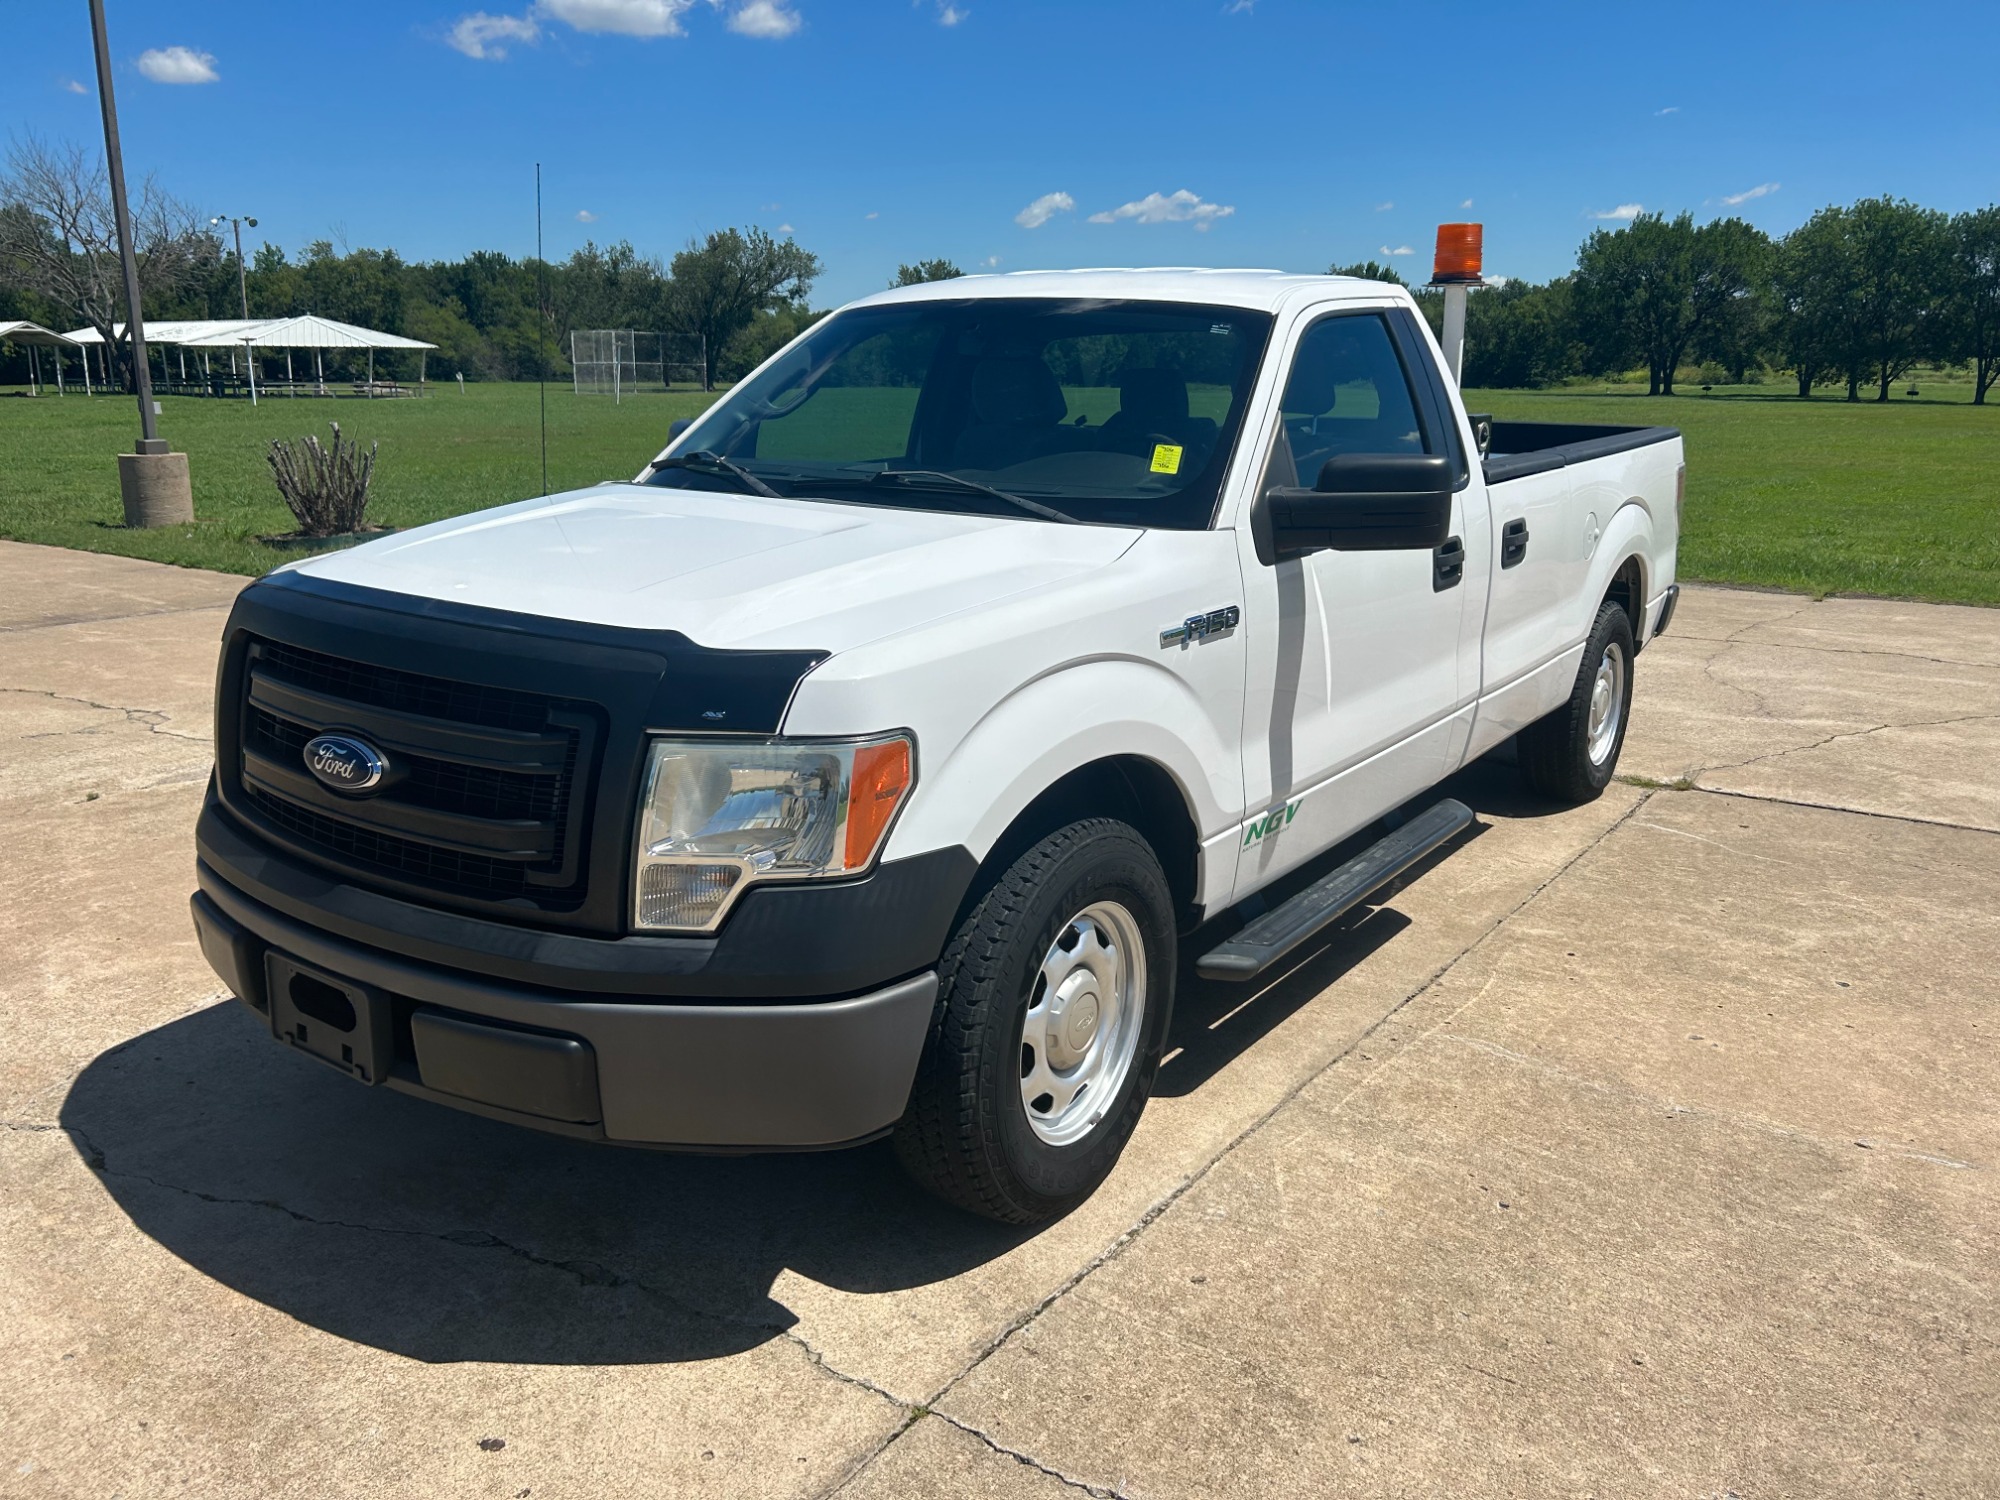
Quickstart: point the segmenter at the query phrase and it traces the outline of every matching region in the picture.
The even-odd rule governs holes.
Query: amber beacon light
[[[1438,226],[1431,286],[1443,290],[1442,350],[1455,382],[1461,380],[1467,301],[1469,290],[1485,285],[1482,274],[1483,246],[1483,225],[1475,223],[1446,223]]]

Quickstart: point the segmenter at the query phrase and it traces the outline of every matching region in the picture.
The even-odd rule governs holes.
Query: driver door
[[[1477,646],[1485,595],[1486,541],[1483,490],[1459,480],[1446,548],[1385,551],[1322,551],[1272,564],[1258,560],[1249,526],[1238,527],[1250,629],[1243,767],[1251,814],[1240,835],[1238,899],[1350,835],[1451,772],[1463,757],[1477,685]],[[1345,454],[1448,453],[1464,474],[1462,443],[1429,347],[1398,307],[1308,313],[1295,328],[1276,419],[1269,424],[1258,487],[1313,484],[1324,461]]]

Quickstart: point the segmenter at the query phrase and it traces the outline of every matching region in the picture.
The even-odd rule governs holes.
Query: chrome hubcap
[[[1024,1020],[1020,1064],[1021,1096],[1029,1125],[1040,1139],[1052,1145],[1069,1145],[1085,1137],[1113,1106],[1136,1057],[1144,1014],[1146,987],[1145,954],[1136,919],[1117,902],[1098,902],[1074,916],[1057,935],[1035,975]]]
[[[1625,698],[1626,664],[1624,651],[1617,643],[1607,645],[1598,665],[1593,685],[1587,725],[1587,749],[1592,764],[1601,766],[1606,762],[1615,747],[1622,724]]]

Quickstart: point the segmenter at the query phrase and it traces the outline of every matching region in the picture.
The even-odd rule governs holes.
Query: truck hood
[[[1049,588],[1114,561],[1142,535],[1134,529],[614,484],[461,516],[287,567],[287,571],[377,589],[574,621],[681,632],[701,645],[719,648],[843,650],[1037,588]]]

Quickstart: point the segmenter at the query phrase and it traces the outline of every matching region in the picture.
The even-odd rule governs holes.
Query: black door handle
[[[1526,556],[1529,538],[1528,526],[1525,518],[1516,518],[1505,523],[1502,532],[1500,565],[1503,569],[1512,567],[1520,563]]]
[[[1458,585],[1463,579],[1465,555],[1465,549],[1461,538],[1453,536],[1434,550],[1433,557],[1434,565],[1433,584],[1434,592],[1441,592]]]

